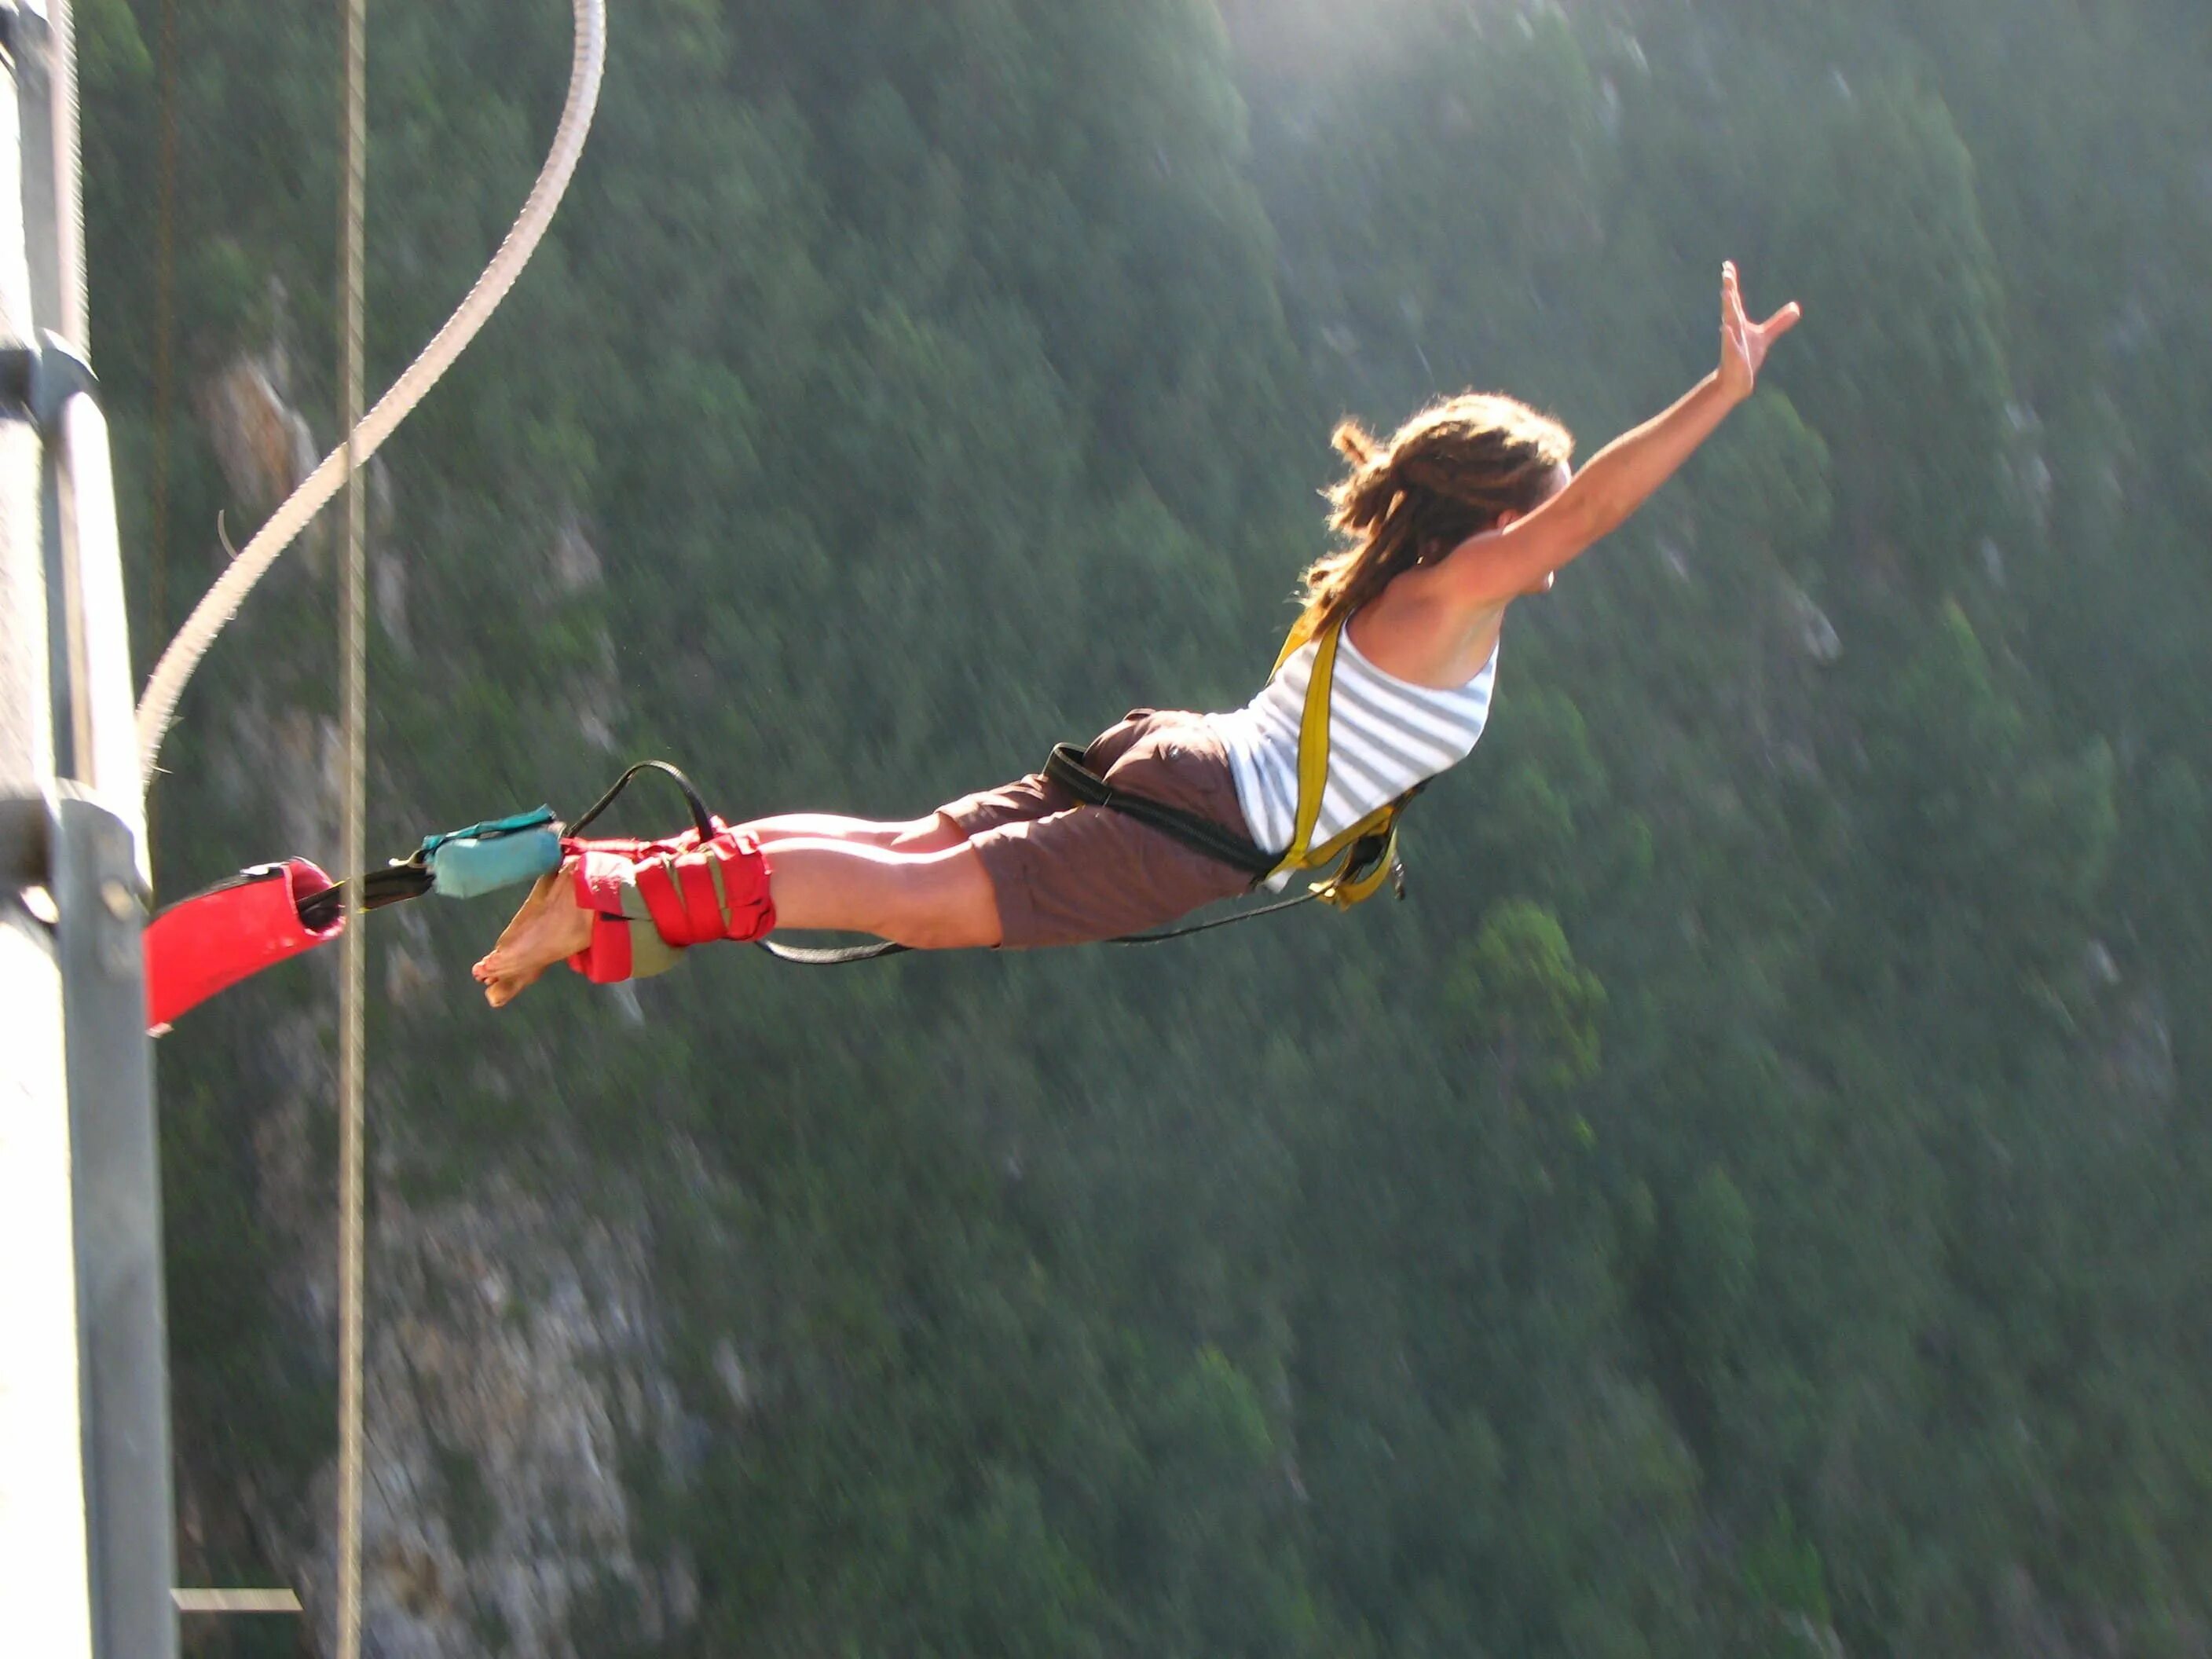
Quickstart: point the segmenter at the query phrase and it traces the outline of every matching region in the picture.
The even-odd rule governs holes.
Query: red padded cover
[[[661,842],[570,840],[564,848],[574,859],[575,901],[595,915],[592,945],[569,959],[571,967],[595,982],[612,982],[631,977],[633,952],[619,890],[625,879],[634,881],[648,909],[654,929],[667,945],[678,948],[726,939],[748,943],[765,936],[775,926],[768,862],[757,841],[717,822],[714,838],[702,842],[695,830]]]
[[[343,932],[343,915],[321,932],[310,929],[300,921],[299,904],[334,884],[322,870],[307,860],[297,859],[246,870],[231,882],[167,908],[147,926],[143,935],[149,1028],[158,1030],[210,997],[273,964],[311,950]]]

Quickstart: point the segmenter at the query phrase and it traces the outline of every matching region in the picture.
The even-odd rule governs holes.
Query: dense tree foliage
[[[697,1455],[635,1472],[649,1524],[696,1561],[700,1617],[665,1647],[639,1645],[614,1595],[578,1638],[593,1652],[1271,1655],[2201,1653],[2212,1635],[2212,1395],[2203,1373],[2211,1048],[2186,1013],[2211,1001],[2211,513],[2212,40],[2191,4],[1710,0],[1520,8],[1442,0],[657,3],[620,7],[600,127],[551,240],[494,325],[377,471],[376,845],[548,798],[574,809],[631,754],[678,757],[728,809],[908,812],[1018,769],[1137,702],[1218,708],[1249,694],[1319,531],[1328,419],[1345,410],[1385,426],[1438,390],[1501,386],[1559,410],[1592,447],[1704,369],[1720,258],[1809,313],[1760,393],[1676,486],[1509,629],[1492,732],[1410,821],[1413,902],[1210,936],[1170,954],[914,958],[849,975],[780,975],[733,951],[618,997],[552,981],[495,1019],[466,993],[484,912],[380,921],[374,1133],[390,1188],[426,1199],[511,1176],[586,1212],[651,1191],[657,1278]],[[251,519],[216,465],[204,387],[251,357],[329,439],[334,20],[236,0],[195,5],[178,61],[177,401],[167,547],[153,546],[158,6],[82,0],[96,327],[149,642],[210,568],[216,513]],[[259,1144],[281,1100],[320,1097],[296,1056],[328,1015],[327,986],[301,969],[213,1006],[161,1048],[179,1438],[195,1470],[194,1564],[228,1583],[302,1548],[331,1408],[325,1313],[250,1293],[278,1270]],[[372,358],[387,380],[460,293],[527,185],[568,62],[563,7],[387,0],[372,37]],[[161,883],[179,892],[253,857],[328,850],[329,557],[311,541],[254,600],[191,690],[156,796]],[[289,1636],[244,1628],[204,1637],[204,1652],[286,1652]],[[732,1344],[751,1382],[741,1409],[714,1374]]]

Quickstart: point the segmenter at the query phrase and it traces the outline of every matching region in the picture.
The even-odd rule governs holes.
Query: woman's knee
[[[922,857],[900,869],[896,880],[889,935],[916,949],[990,948],[1000,944],[1002,932],[994,890],[979,854],[963,842],[939,856]]]
[[[894,826],[894,832],[885,844],[891,851],[911,854],[925,854],[951,851],[966,844],[967,836],[957,823],[940,811],[926,817]]]

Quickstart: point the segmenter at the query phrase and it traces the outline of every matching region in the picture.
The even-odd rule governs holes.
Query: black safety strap
[[[1246,873],[1255,884],[1273,872],[1281,856],[1267,853],[1243,836],[1200,816],[1115,787],[1084,763],[1084,751],[1071,743],[1055,745],[1044,768],[1045,777],[1067,789],[1081,803],[1113,811],[1161,831],[1191,849]]]
[[[369,912],[417,897],[432,891],[432,878],[427,867],[414,862],[397,862],[360,878],[362,910]],[[344,911],[346,882],[342,881],[299,902],[295,908],[303,925],[319,933],[336,923]]]
[[[658,770],[672,779],[682,791],[691,811],[701,839],[710,840],[717,834],[716,822],[699,792],[685,774],[672,763],[656,759],[640,762],[629,768],[619,779],[565,831],[568,836],[575,837],[612,804],[639,774],[648,769]]]

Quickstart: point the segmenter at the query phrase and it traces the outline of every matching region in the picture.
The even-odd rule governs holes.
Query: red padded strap
[[[569,966],[595,983],[615,983],[632,977],[633,957],[629,924],[622,911],[621,886],[633,867],[631,860],[609,843],[582,844],[574,860],[574,896],[579,906],[592,913],[593,922],[590,945],[569,958]]]
[[[677,890],[668,854],[661,854],[644,860],[635,866],[636,887],[660,936],[672,945],[685,945],[703,941],[692,936],[695,931],[680,893]]]
[[[730,939],[747,943],[764,936],[775,924],[767,858],[757,842],[719,823],[714,838],[702,843],[695,830],[664,842],[571,841],[564,845],[573,859],[576,902],[595,917],[592,945],[569,960],[573,968],[599,983],[632,977],[636,964],[623,889],[634,885],[661,941],[677,949]]]
[[[725,828],[709,842],[682,852],[665,853],[639,863],[635,875],[637,888],[662,938],[672,945],[684,946],[726,939],[749,942],[763,936],[775,926],[769,864],[757,841]]]
[[[708,932],[708,941],[727,937],[729,919],[723,908],[714,872],[708,865],[711,854],[695,856],[688,855],[675,861],[675,872],[683,896],[686,913],[695,927]]]

